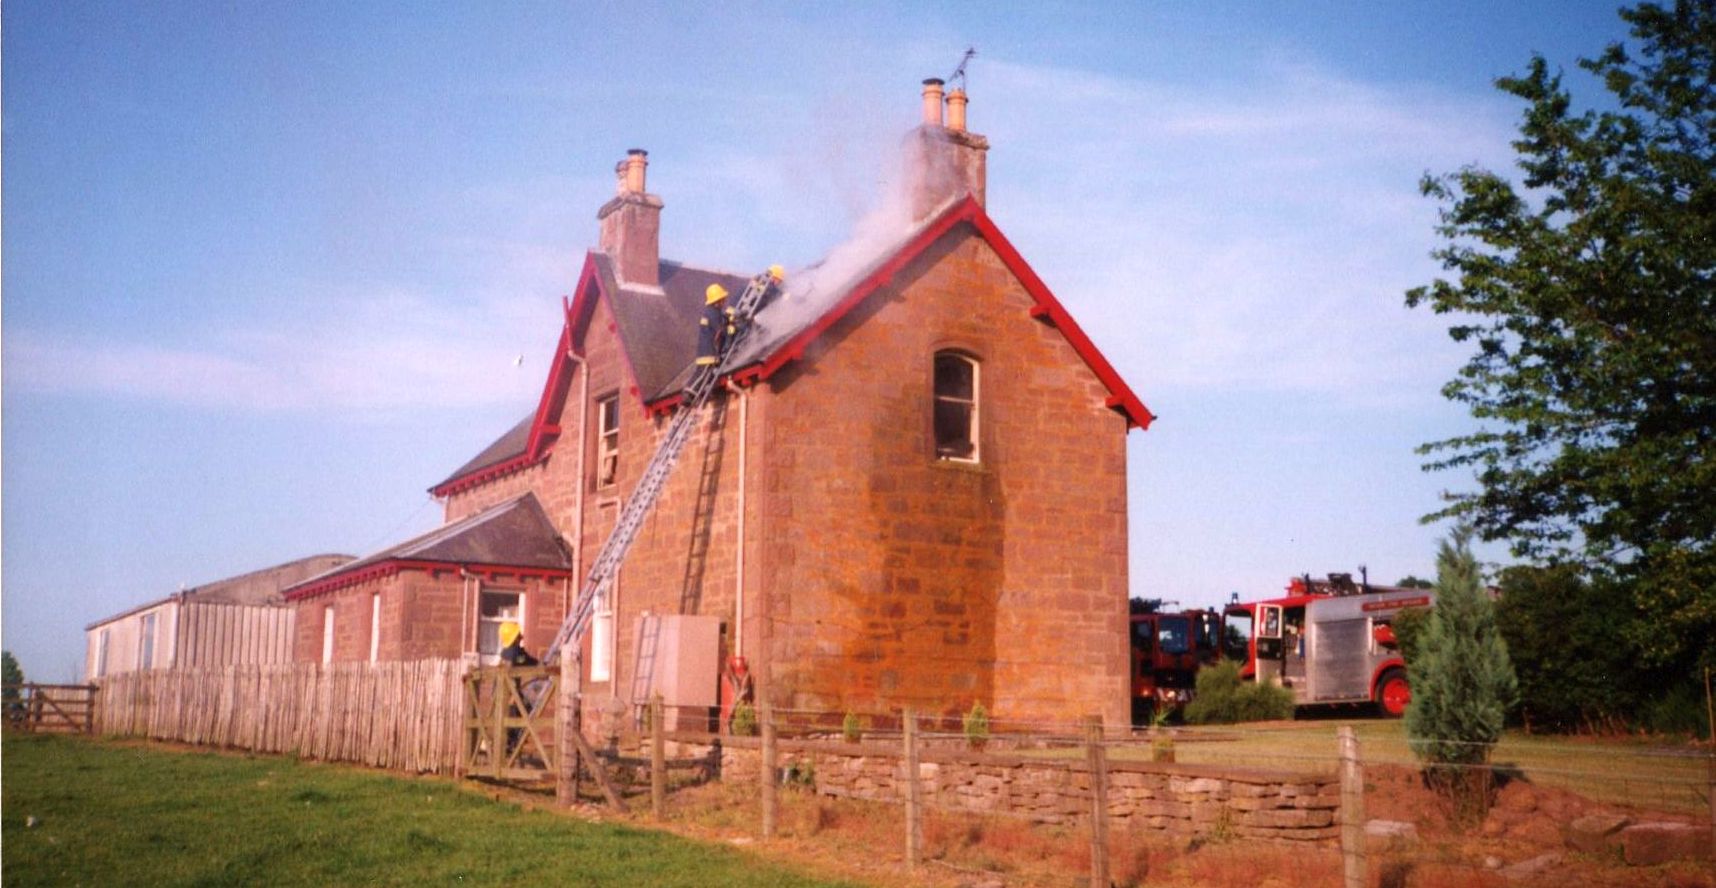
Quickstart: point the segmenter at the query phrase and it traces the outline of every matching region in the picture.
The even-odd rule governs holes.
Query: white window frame
[[[597,425],[595,471],[595,488],[599,490],[614,486],[618,479],[619,442],[621,429],[619,395],[615,393],[597,398],[595,405]]]
[[[331,603],[324,606],[322,627],[323,631],[321,663],[328,664],[333,663],[335,631],[334,621],[335,617],[335,606]]]
[[[590,681],[595,682],[606,682],[612,680],[612,667],[614,640],[614,615],[612,605],[612,585],[597,599],[594,609],[594,618],[591,625],[591,652]]]
[[[965,464],[976,464],[981,462],[981,381],[982,362],[972,355],[956,349],[944,349],[936,352],[932,360],[932,404],[931,425],[934,452],[937,460]],[[956,455],[942,452],[940,430],[937,422],[936,413],[943,402],[962,404],[969,407],[969,418],[968,431],[971,453],[965,456]],[[968,365],[971,370],[971,398],[968,400],[941,393],[939,385],[940,380],[937,366],[944,357],[956,359]]]
[[[141,671],[153,669],[153,665],[158,625],[157,613],[149,612],[139,616],[139,637],[137,651],[137,669]]]
[[[477,611],[477,635],[475,641],[475,652],[483,665],[496,665],[499,661],[498,625],[510,619],[518,623],[522,631],[527,624],[527,595],[523,587],[509,587],[493,588],[480,584],[477,591],[478,602]],[[485,617],[483,613],[483,599],[489,595],[516,595],[516,616],[509,617],[504,612],[494,617]],[[483,637],[483,628],[485,624],[494,624],[497,636],[495,650],[491,652],[482,651]]]
[[[110,645],[110,627],[103,627],[99,632],[97,638],[97,648],[95,666],[95,677],[104,677],[107,673],[109,649]]]
[[[381,596],[379,592],[374,592],[371,597],[371,613],[369,663],[378,663],[380,636]]]

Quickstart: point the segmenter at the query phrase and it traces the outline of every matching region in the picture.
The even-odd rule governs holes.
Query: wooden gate
[[[554,716],[560,676],[558,667],[545,666],[476,668],[465,678],[465,721],[464,775],[528,783],[555,779],[555,769]]]
[[[99,689],[94,685],[58,685],[27,683],[19,685],[6,685],[3,690],[5,718],[8,728],[31,732],[74,733],[94,733],[95,697]]]

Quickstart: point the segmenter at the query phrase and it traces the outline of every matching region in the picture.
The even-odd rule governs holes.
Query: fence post
[[[909,707],[904,709],[902,719],[904,754],[905,808],[906,832],[906,861],[909,868],[916,868],[920,863],[922,852],[922,822],[920,773],[917,738],[917,723],[914,711]]]
[[[1365,845],[1364,778],[1358,740],[1353,726],[1342,726],[1337,730],[1340,765],[1341,797],[1340,811],[1344,883],[1345,888],[1365,888],[1368,881],[1367,852]]]
[[[649,702],[651,741],[651,799],[652,817],[657,820],[663,819],[665,798],[666,781],[664,711],[663,699],[658,693]]]
[[[560,650],[560,694],[556,704],[557,708],[556,745],[557,749],[556,800],[561,807],[569,807],[576,803],[578,790],[579,752],[573,736],[581,727],[580,699],[581,671],[581,656],[577,645]]]
[[[758,707],[761,724],[761,791],[762,795],[763,833],[764,838],[772,838],[776,831],[778,774],[776,743],[776,727],[771,703],[761,702]]]
[[[1109,888],[1107,773],[1106,775],[1106,751],[1103,745],[1103,723],[1100,715],[1088,716],[1086,725],[1087,757],[1092,805],[1091,848],[1091,866],[1090,885],[1094,888]]]

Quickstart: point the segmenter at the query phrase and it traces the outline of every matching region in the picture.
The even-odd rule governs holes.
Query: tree
[[[1625,633],[1634,618],[1626,598],[1585,578],[1575,567],[1564,565],[1550,568],[1520,566],[1506,569],[1500,579],[1502,593],[1496,608],[1497,623],[1516,668],[1520,695],[1520,714],[1528,728],[1607,730],[1636,715],[1644,683],[1633,665],[1634,653]]]
[[[1437,561],[1436,601],[1417,643],[1411,668],[1412,696],[1405,714],[1405,726],[1411,748],[1425,764],[1426,777],[1453,799],[1456,819],[1468,822],[1480,819],[1488,804],[1490,752],[1503,731],[1505,714],[1516,697],[1516,680],[1505,643],[1497,628],[1493,605],[1485,590],[1477,561],[1470,551],[1464,530],[1441,545]]]
[[[1647,665],[1682,669],[1716,663],[1716,485],[1716,14],[1716,4],[1693,1],[1666,7],[1651,2],[1621,12],[1634,37],[1578,64],[1601,80],[1610,95],[1608,109],[1576,111],[1561,74],[1536,56],[1522,76],[1501,78],[1496,86],[1527,103],[1515,146],[1523,188],[1486,169],[1470,168],[1422,181],[1423,192],[1443,203],[1437,232],[1447,242],[1433,253],[1449,276],[1407,292],[1406,303],[1455,316],[1449,335],[1476,350],[1443,392],[1479,420],[1478,431],[1423,446],[1428,470],[1475,469],[1478,490],[1449,496],[1447,507],[1424,520],[1455,517],[1487,540],[1508,540],[1515,555],[1545,563],[1579,563],[1596,578],[1620,582],[1644,618],[1631,635]]]
[[[1433,588],[1434,584],[1431,581],[1416,577],[1415,575],[1409,575],[1397,581],[1396,586],[1402,588],[1409,588],[1428,589]]]
[[[12,699],[18,696],[16,686],[24,684],[26,679],[19,663],[13,654],[9,651],[0,651],[0,685],[5,686],[4,694],[6,699]]]

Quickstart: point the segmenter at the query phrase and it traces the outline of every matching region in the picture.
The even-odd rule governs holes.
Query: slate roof
[[[487,566],[542,569],[569,573],[573,562],[535,494],[527,492],[483,511],[310,578],[285,590],[287,599],[299,598],[335,586],[344,578],[395,562],[430,562],[462,566]]]
[[[730,356],[721,370],[741,382],[766,379],[787,362],[800,358],[806,345],[892,278],[933,243],[959,226],[968,226],[991,246],[1034,301],[1030,316],[1057,328],[1109,391],[1107,406],[1123,414],[1131,426],[1147,429],[1154,417],[971,195],[954,197],[892,238],[859,236],[832,251],[824,261],[789,275],[785,294],[760,310],[752,321],[756,326],[741,351]],[[697,322],[707,284],[719,282],[736,296],[750,281],[746,276],[670,262],[660,263],[660,287],[622,286],[606,253],[590,252],[577,301],[569,305],[569,326],[587,322],[595,294],[605,295],[641,401],[645,406],[670,408],[689,379],[695,350]],[[571,371],[562,354],[557,354],[546,391],[533,419],[522,423],[430,491],[439,497],[483,481],[483,472],[499,472],[545,457],[558,428],[548,425],[554,404],[566,396],[565,379]]]
[[[611,258],[600,252],[590,254],[597,273],[601,276],[603,291],[613,296],[608,302],[643,399],[646,403],[678,391],[681,386],[672,385],[695,358],[698,319],[704,307],[707,286],[718,282],[736,298],[748,283],[749,277],[667,261],[659,263],[660,288],[647,288],[620,284],[615,275]]]
[[[437,487],[522,455],[527,447],[536,413],[533,409],[514,426],[438,484]]]

